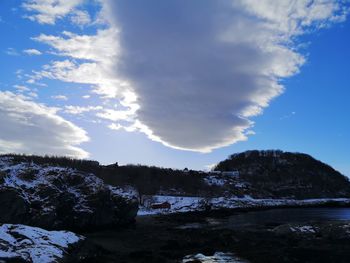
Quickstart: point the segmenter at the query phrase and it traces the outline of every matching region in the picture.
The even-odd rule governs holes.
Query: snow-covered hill
[[[232,155],[225,160],[217,164],[215,168],[216,171],[230,171],[235,170],[239,171],[239,178],[244,182],[249,184],[251,191],[250,195],[256,198],[293,198],[297,199],[314,198],[350,198],[350,183],[349,179],[328,165],[319,161],[307,154],[287,152],[276,150],[256,151],[248,151]]]
[[[26,161],[18,161],[14,157],[6,156],[0,156],[0,223],[19,223],[42,227],[49,229],[81,229],[91,227],[98,227],[129,222],[133,220],[136,214],[138,208],[136,193],[132,188],[124,189],[107,185],[100,179],[92,174],[79,171],[75,169],[48,165],[38,164]]]

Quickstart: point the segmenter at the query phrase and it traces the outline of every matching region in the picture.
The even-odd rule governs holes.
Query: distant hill
[[[306,198],[346,197],[350,197],[350,184],[349,179],[334,169],[330,166],[315,159],[309,155],[301,153],[297,153],[285,152],[277,150],[259,151],[255,150],[231,155],[229,158],[217,164],[214,170],[219,171],[229,171],[237,169],[240,173],[240,178],[251,185],[258,193],[275,197]]]
[[[14,155],[4,155],[0,157],[11,157],[17,164],[22,162],[71,168],[84,172],[91,173],[104,180],[105,183],[116,186],[133,186],[140,195],[169,195],[215,197],[241,197],[250,196],[254,198],[293,198],[297,199],[312,198],[333,198],[350,197],[350,182],[346,177],[328,165],[321,162],[306,154],[285,152],[276,150],[268,151],[249,151],[232,155],[227,159],[217,164],[214,171],[231,171],[238,170],[240,175],[235,176],[219,173],[208,173],[186,169],[180,170],[152,166],[134,165],[121,165],[117,163],[110,165],[100,165],[97,161],[85,160],[79,160],[62,157]]]
[[[3,157],[9,157],[18,163],[26,162],[41,165],[49,165],[76,169],[84,172],[91,173],[104,180],[105,183],[116,186],[134,186],[141,195],[153,195],[161,193],[174,194],[182,194],[194,196],[201,196],[206,195],[214,188],[210,186],[203,180],[206,174],[202,172],[185,169],[187,171],[175,169],[141,165],[119,165],[116,163],[109,165],[100,165],[99,162],[92,160],[80,160],[67,157],[51,156],[19,155],[17,154],[0,155],[0,159]],[[220,188],[218,195],[222,192]]]

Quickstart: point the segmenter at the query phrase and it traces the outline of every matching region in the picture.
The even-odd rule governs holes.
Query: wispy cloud
[[[15,85],[13,86],[17,91],[22,92],[28,92],[32,90],[26,86],[20,85]]]
[[[292,111],[292,112],[281,117],[280,116],[280,120],[283,120],[288,119],[294,116],[295,114],[296,116],[296,112],[294,111]]]
[[[79,26],[83,26],[87,25],[91,23],[91,19],[89,13],[87,11],[77,10],[76,10],[71,17],[71,19],[72,23]]]
[[[24,52],[23,53],[27,54],[28,55],[40,55],[43,53],[36,49],[26,49],[22,51]]]
[[[69,114],[76,115],[80,115],[87,112],[95,111],[99,111],[103,109],[103,107],[101,106],[80,106],[66,105],[64,109],[64,112]]]
[[[67,101],[68,99],[68,97],[64,95],[53,95],[55,96],[51,96],[51,98],[56,100]]]
[[[83,3],[83,0],[27,0],[23,3],[23,7],[28,11],[32,12],[32,14],[25,16],[32,21],[36,21],[42,24],[55,24],[56,20],[64,18],[67,15],[76,10],[79,5]]]
[[[20,55],[18,51],[16,49],[12,48],[7,48],[5,51],[6,54],[12,56],[19,56]]]

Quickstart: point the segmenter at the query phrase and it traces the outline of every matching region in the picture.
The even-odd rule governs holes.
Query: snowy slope
[[[157,214],[168,214],[181,212],[202,211],[209,208],[214,210],[223,209],[253,208],[262,208],[290,206],[309,206],[326,204],[330,202],[341,204],[346,204],[350,205],[350,199],[343,198],[325,199],[307,199],[303,200],[287,199],[256,199],[246,196],[241,198],[237,197],[225,197],[209,198],[195,197],[173,196],[153,196],[153,203],[162,203],[166,202],[170,203],[171,207],[170,209],[153,209],[141,206],[138,213],[139,216]]]
[[[0,157],[0,172],[3,172],[6,176],[2,179],[4,180],[0,187],[9,187],[28,190],[29,191],[21,191],[21,193],[26,200],[31,201],[35,200],[39,197],[35,194],[35,190],[42,185],[51,187],[58,190],[62,190],[57,185],[57,180],[67,178],[73,180],[77,178],[82,180],[67,187],[62,187],[67,191],[73,194],[79,199],[79,203],[73,208],[77,210],[88,210],[85,205],[86,201],[86,194],[80,186],[84,185],[85,189],[87,187],[90,193],[95,193],[106,187],[106,186],[102,180],[92,174],[84,174],[74,169],[70,168],[38,165],[34,163],[23,162],[18,164],[13,162],[13,158],[9,157]],[[108,186],[112,193],[116,195],[131,199],[136,198],[137,193],[134,189],[130,187],[125,190],[117,187]]]
[[[14,263],[21,259],[27,262],[39,262],[41,263],[56,262],[60,259],[62,259],[67,252],[67,249],[80,241],[84,240],[84,237],[75,234],[67,231],[47,231],[40,228],[26,226],[24,225],[17,225],[5,224],[0,227],[0,262],[12,259]]]

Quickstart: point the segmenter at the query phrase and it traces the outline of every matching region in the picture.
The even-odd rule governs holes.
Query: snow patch
[[[31,262],[39,262],[43,263],[50,262],[55,262],[64,256],[68,247],[84,239],[83,237],[67,231],[47,231],[40,228],[21,225],[4,224],[0,228],[0,259],[22,258],[24,260]]]
[[[120,196],[126,199],[133,199],[137,198],[138,194],[134,187],[128,186],[123,188],[114,186],[108,186],[110,190],[112,193],[113,194]]]
[[[246,263],[248,262],[237,257],[232,253],[229,253],[217,252],[212,256],[206,256],[200,253],[195,255],[191,255],[185,256],[181,263],[185,263],[196,262],[209,263],[215,262],[222,263]]]
[[[157,196],[152,197],[153,203],[162,203],[166,202],[170,203],[171,207],[170,209],[153,209],[150,207],[140,206],[138,213],[139,216],[145,215],[164,214],[168,214],[182,212],[203,211],[209,208],[214,210],[223,209],[250,208],[261,208],[291,206],[299,206],[301,207],[306,206],[321,205],[329,202],[345,204],[344,203],[350,204],[350,199],[345,198],[325,199],[307,199],[303,200],[287,199],[255,199],[248,195],[241,197],[222,197],[210,198],[196,197],[174,196]]]
[[[312,226],[306,225],[304,226],[294,226],[290,228],[292,232],[296,232],[309,233],[316,233],[316,229]]]
[[[205,176],[204,181],[210,186],[225,186],[223,185],[227,184],[227,180],[224,178],[219,176],[211,175],[206,177]]]

